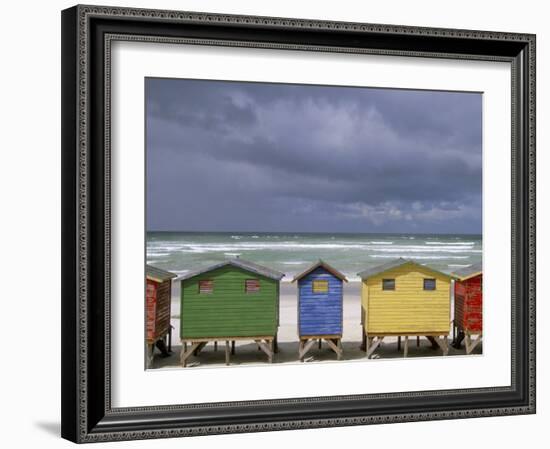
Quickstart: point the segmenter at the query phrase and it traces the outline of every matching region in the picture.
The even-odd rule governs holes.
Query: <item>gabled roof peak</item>
[[[264,276],[272,279],[279,280],[284,277],[284,273],[272,269],[244,259],[237,257],[203,268],[186,273],[178,278],[178,280],[186,280],[201,274],[226,266],[234,266],[250,272]]]
[[[146,264],[146,278],[154,281],[161,282],[177,277],[177,275],[168,271],[158,268],[148,264]]]
[[[452,273],[451,272],[451,276],[460,280],[466,280],[479,275],[482,274],[482,264],[480,261],[479,263],[473,264],[469,266],[462,268]]]
[[[292,282],[294,282],[306,276],[318,268],[322,268],[324,269],[336,277],[343,281],[348,282],[348,281],[345,275],[328,264],[321,259],[318,259],[318,261],[310,266],[303,272],[295,276]]]
[[[452,277],[447,274],[420,263],[412,259],[405,259],[401,257],[395,259],[384,264],[379,265],[368,269],[358,273],[358,276],[363,280],[383,273],[407,264],[412,264],[432,272],[446,277],[450,279]]]

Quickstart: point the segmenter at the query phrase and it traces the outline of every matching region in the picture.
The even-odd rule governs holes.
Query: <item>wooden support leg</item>
[[[465,335],[465,340],[466,354],[470,355],[473,351],[482,340],[482,334],[479,334],[475,340],[472,340],[470,332],[466,332]]]
[[[340,360],[343,352],[339,343],[340,339],[336,339],[332,340],[330,339],[326,339],[326,341],[329,346],[337,355],[337,359]]]
[[[374,342],[370,346],[367,352],[367,358],[370,358],[374,352],[381,343],[384,338],[379,336],[372,340]]]
[[[195,350],[194,356],[198,356],[200,353],[204,348],[207,344],[209,342],[200,342],[198,346]]]
[[[218,349],[218,342],[216,341],[214,341],[214,351],[217,351]]]
[[[312,347],[315,343],[315,340],[311,339],[313,340],[307,340],[302,342],[303,345],[299,354],[299,358],[303,361],[304,358],[307,353]]]
[[[448,338],[449,337],[445,336],[441,338],[435,338],[436,343],[438,344],[442,351],[444,356],[448,355],[449,350],[448,345]]]
[[[430,342],[432,346],[432,349],[438,349],[440,346],[437,341],[433,336],[426,336],[426,337]]]
[[[186,352],[187,350],[187,342],[184,342],[183,345],[183,351]]]
[[[471,349],[472,351],[481,343],[483,339],[483,335],[481,334],[479,334],[476,340],[475,340]]]
[[[279,352],[278,343],[278,337],[277,334],[274,338],[273,343],[274,341],[274,353],[278,353]]]
[[[397,348],[399,352],[401,349],[401,336],[398,336]]]
[[[171,352],[172,352],[172,326],[170,326],[170,328],[168,336],[168,351]]]
[[[270,348],[271,343],[272,342],[268,341],[269,345],[264,342],[260,340],[256,340],[256,342],[264,353],[268,356],[268,362],[271,363],[273,362],[273,353],[271,350],[271,346]]]
[[[365,333],[362,328],[362,342],[360,348],[360,350],[365,351],[367,350],[367,338]]]
[[[195,351],[195,356],[198,356],[200,353],[204,348],[207,344],[209,342],[200,342],[198,346]]]
[[[406,358],[408,354],[408,336],[405,336],[404,345],[404,357]]]
[[[231,343],[231,354],[234,355],[235,353],[235,341],[234,339]]]
[[[225,343],[225,361],[226,365],[229,365],[230,363],[230,345],[229,340],[226,340]]]
[[[416,346],[419,347],[420,347],[420,336],[417,336],[416,339]]]
[[[319,339],[318,342],[318,348],[319,350],[322,349],[322,339]]]
[[[196,349],[202,344],[199,342],[193,342],[190,347],[188,351],[186,348],[186,344],[184,344],[184,349],[182,349],[180,356],[180,361],[183,367],[187,367],[187,360],[191,355],[195,353]]]
[[[453,321],[453,342],[451,343],[456,349],[456,326],[454,320]]]
[[[151,366],[153,359],[154,345],[148,344],[147,347],[147,354],[146,367],[148,368]]]

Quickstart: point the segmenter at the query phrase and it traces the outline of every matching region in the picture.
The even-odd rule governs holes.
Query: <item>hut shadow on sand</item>
[[[259,349],[255,343],[243,342],[237,342],[234,355],[232,353],[229,367],[234,366],[272,366],[278,364],[301,364],[298,357],[299,343],[295,342],[278,342],[279,351],[274,355],[273,364],[265,364],[265,354]],[[362,360],[367,362],[366,354],[361,348],[361,341],[346,341],[342,342],[343,350],[343,357],[341,361],[335,360],[334,353],[325,342],[319,350],[317,342],[304,360],[305,364],[320,362],[328,362],[337,363]],[[191,356],[188,361],[187,368],[213,368],[226,367],[225,360],[225,342],[220,341],[216,351],[213,342],[202,348],[199,357]],[[441,350],[433,348],[430,342],[426,338],[421,338],[417,347],[415,340],[410,342],[408,350],[408,358],[421,357],[441,357]],[[155,369],[164,368],[182,368],[180,357],[181,346],[175,344],[169,357],[163,357],[159,354],[154,357],[151,368]],[[399,351],[397,339],[382,342],[372,360],[383,359],[403,359],[403,347]],[[456,349],[451,346],[448,356],[465,356],[464,348]],[[482,355],[482,345],[478,345],[472,354]]]

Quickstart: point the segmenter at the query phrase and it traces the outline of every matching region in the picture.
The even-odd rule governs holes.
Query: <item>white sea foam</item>
[[[430,245],[453,245],[451,246],[460,245],[466,245],[470,246],[475,245],[475,242],[448,242],[430,241],[426,241],[425,244]]]
[[[379,252],[398,253],[402,252],[419,253],[429,253],[433,252],[442,253],[481,253],[483,250],[478,250],[461,248],[439,247],[441,248],[433,247],[405,247],[387,248],[374,248],[371,250]]]
[[[169,270],[181,275],[198,267],[211,265],[238,255],[266,266],[285,272],[291,277],[302,267],[306,266],[321,257],[328,260],[351,280],[358,280],[355,274],[364,268],[365,263],[375,265],[400,257],[441,265],[450,271],[467,266],[479,260],[482,253],[481,239],[464,237],[455,239],[451,236],[421,236],[398,235],[392,236],[376,235],[341,235],[257,234],[250,233],[218,235],[180,233],[163,239],[156,238],[147,242],[147,261],[153,264],[162,262],[162,267],[170,269],[168,261],[174,266],[188,270]]]
[[[240,243],[228,244],[224,243],[220,244],[193,244],[181,249],[181,251],[189,252],[208,251],[214,251],[219,252],[236,250],[243,251],[266,250],[279,250],[314,249],[369,249],[369,245],[359,244],[344,244],[332,243],[328,244],[320,243],[304,244],[288,242],[266,242],[262,243]]]
[[[163,251],[177,251],[194,253],[215,252],[247,251],[268,250],[297,250],[301,249],[328,250],[348,249],[370,250],[380,252],[439,252],[458,253],[462,252],[467,253],[482,253],[481,249],[473,249],[473,245],[443,245],[439,246],[431,245],[398,245],[392,246],[393,242],[345,243],[341,242],[327,243],[305,243],[283,242],[237,242],[233,243],[203,243],[172,245],[166,245],[162,247]],[[154,253],[161,248],[157,247],[148,249],[149,252]]]
[[[412,259],[442,260],[449,259],[467,259],[470,257],[466,256],[429,256],[417,255],[412,257],[414,258]],[[401,258],[409,258],[409,256],[405,255],[371,255],[368,257],[375,258],[391,258],[391,259],[403,257]]]
[[[152,246],[154,245],[148,245],[148,251],[158,251],[156,250],[165,251],[176,251],[184,248],[190,245],[190,243],[181,243],[179,244],[158,245]]]

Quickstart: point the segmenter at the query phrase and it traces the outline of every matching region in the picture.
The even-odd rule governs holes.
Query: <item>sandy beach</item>
[[[274,358],[274,364],[301,363],[298,359],[297,306],[297,293],[295,284],[282,281],[280,296],[280,325],[278,335],[279,351]],[[343,361],[366,359],[365,352],[360,349],[361,339],[360,308],[360,282],[350,282],[344,285],[344,330],[342,342],[344,352]],[[151,368],[181,368],[179,357],[181,349],[179,338],[179,286],[177,282],[173,283],[171,323],[174,328],[172,332],[172,355],[163,358],[156,349]],[[235,355],[231,355],[231,366],[263,364],[267,363],[267,358],[253,341],[236,341]],[[207,345],[197,357],[191,356],[187,367],[225,367],[224,342],[220,341],[216,352],[213,343]],[[415,338],[409,341],[408,357],[441,357],[441,350],[433,349],[427,338],[421,338],[419,347]],[[386,358],[403,358],[403,351],[397,351],[397,338],[386,337],[371,359]],[[336,361],[336,355],[324,342],[320,351],[316,345],[306,356],[305,363]],[[458,350],[450,346],[449,356],[465,356],[464,347]],[[481,343],[472,353],[478,355],[482,353]]]

